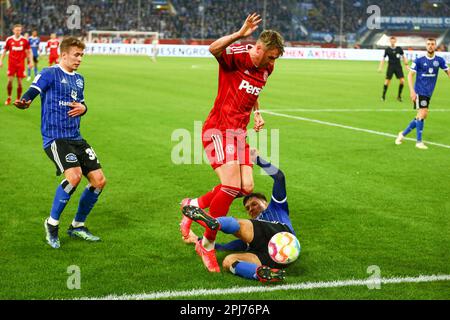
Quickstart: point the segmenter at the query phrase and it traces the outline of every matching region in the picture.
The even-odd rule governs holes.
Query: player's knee
[[[102,174],[101,174],[90,182],[93,187],[100,189],[104,189],[105,186],[107,181],[104,175]]]
[[[70,172],[66,172],[65,175],[66,179],[71,185],[75,187],[78,186],[81,181],[82,177],[82,173],[81,169],[79,170],[71,170]]]
[[[246,195],[252,193],[254,189],[254,183],[252,182],[247,182],[243,183],[241,187],[242,191],[242,193]]]
[[[222,264],[223,269],[227,270],[231,270],[230,269],[232,265],[236,260],[232,255],[228,255],[230,256],[226,256],[223,261]]]

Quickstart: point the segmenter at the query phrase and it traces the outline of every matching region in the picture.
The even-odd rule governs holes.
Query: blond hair
[[[284,51],[284,40],[280,33],[274,30],[264,30],[260,35],[257,41],[261,43],[265,46],[267,50],[277,49],[280,51],[280,55],[283,55]]]

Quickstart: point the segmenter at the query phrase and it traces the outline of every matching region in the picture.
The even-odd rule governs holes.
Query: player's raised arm
[[[260,157],[256,149],[252,148],[250,151],[252,162],[256,163],[259,167],[263,168],[265,172],[271,176],[274,180],[274,183],[272,192],[272,196],[276,201],[281,202],[285,200],[287,195],[286,188],[286,183],[284,173],[278,168],[269,162]]]
[[[257,29],[259,24],[262,20],[258,14],[254,13],[248,16],[243,25],[239,31],[232,34],[220,38],[212,43],[209,48],[209,51],[217,58],[221,56],[223,50],[236,41],[249,36]]]

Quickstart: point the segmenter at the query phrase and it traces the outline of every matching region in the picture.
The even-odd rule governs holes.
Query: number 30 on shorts
[[[84,151],[88,154],[89,158],[89,160],[95,160],[97,157],[95,152],[92,148],[88,148]]]

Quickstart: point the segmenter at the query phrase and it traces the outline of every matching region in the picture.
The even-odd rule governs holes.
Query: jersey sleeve
[[[81,77],[82,83],[83,83],[83,87],[81,91],[81,93],[80,102],[83,103],[85,102],[84,90],[85,86],[85,81],[84,77]]]
[[[449,68],[444,58],[440,57],[442,58],[438,60],[440,60],[440,68],[444,70],[445,71],[447,71]]]
[[[222,67],[228,70],[236,70],[241,63],[242,65],[242,62],[245,57],[244,52],[246,52],[246,48],[243,46],[233,46],[233,45],[224,49],[219,57],[216,57],[217,60]]]
[[[384,52],[384,54],[383,58],[386,58],[388,56],[387,47]]]
[[[30,87],[37,89],[40,93],[44,92],[49,88],[54,77],[53,74],[52,69],[48,68],[45,68],[37,75],[33,81],[32,85]]]
[[[412,64],[411,65],[409,69],[411,70],[409,71],[417,72],[417,70],[419,62],[419,58],[416,58]]]
[[[402,48],[400,46],[399,49],[399,53],[402,57],[404,54],[404,52]]]
[[[4,50],[5,52],[10,50],[10,40],[8,39],[5,44]]]

